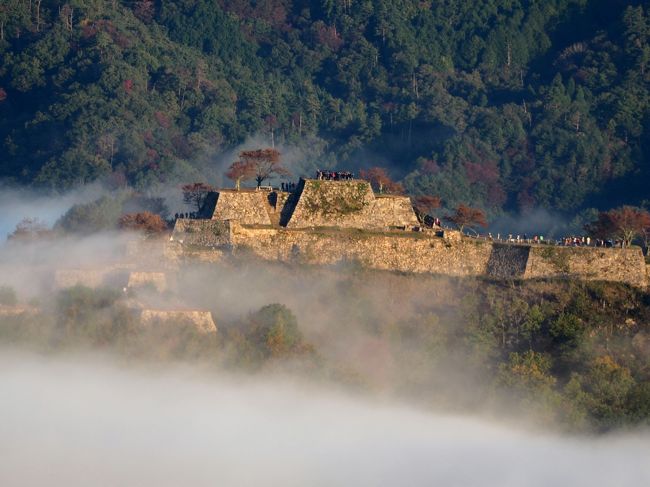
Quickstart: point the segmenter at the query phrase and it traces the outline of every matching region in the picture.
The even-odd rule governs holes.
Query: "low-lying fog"
[[[373,402],[308,385],[277,379],[205,376],[195,369],[177,367],[163,369],[125,368],[110,361],[93,358],[53,358],[3,350],[0,359],[0,485],[97,486],[165,485],[282,486],[382,485],[435,486],[635,486],[650,485],[650,435],[645,433],[579,439],[518,431],[482,420],[425,413],[394,404]]]

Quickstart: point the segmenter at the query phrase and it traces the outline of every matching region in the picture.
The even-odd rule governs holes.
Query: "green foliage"
[[[91,202],[74,205],[56,221],[54,229],[72,233],[87,234],[95,232],[117,229],[123,215],[133,213],[148,213],[165,220],[169,212],[163,200],[157,197],[151,197],[125,190],[116,192],[110,196],[103,196]]]
[[[639,200],[645,196],[642,182],[649,176],[648,127],[650,104],[650,21],[647,7],[619,2],[488,0],[465,2],[375,1],[349,7],[347,3],[311,1],[225,2],[198,0],[159,3],[149,12],[138,2],[75,2],[72,10],[53,0],[40,3],[10,0],[0,11],[0,138],[4,156],[0,177],[59,188],[116,175],[138,187],[181,178],[197,180],[206,169],[202,162],[236,146],[253,134],[295,147],[305,161],[295,166],[309,173],[318,165],[369,166],[377,153],[402,175],[405,188],[415,195],[439,195],[450,209],[464,201],[494,213],[539,205],[567,212],[590,206],[607,206],[612,199]]]
[[[299,330],[296,318],[289,308],[280,304],[273,304],[262,307],[259,311],[250,316],[250,330],[249,335],[256,346],[263,351],[265,356],[274,357],[281,356],[290,353],[298,347],[302,341],[302,336]]]
[[[66,232],[77,233],[90,233],[99,231],[116,229],[119,219],[122,214],[122,203],[119,198],[113,198],[104,196],[95,201],[85,204],[78,204],[69,209],[55,224],[55,229],[60,229]]]
[[[580,339],[585,331],[585,327],[581,320],[578,316],[568,313],[562,313],[557,319],[553,321],[549,329],[550,334],[557,342],[574,346],[577,345]]]
[[[227,336],[228,362],[237,366],[252,369],[259,369],[271,360],[274,364],[289,360],[298,360],[314,366],[316,357],[312,346],[304,342],[295,316],[291,310],[284,305],[275,303],[265,306],[227,328]]]

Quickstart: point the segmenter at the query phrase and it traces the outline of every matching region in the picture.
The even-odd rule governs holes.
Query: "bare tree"
[[[191,183],[182,186],[183,198],[184,202],[188,204],[196,207],[197,211],[200,211],[204,204],[208,194],[214,190],[213,186],[203,183]]]

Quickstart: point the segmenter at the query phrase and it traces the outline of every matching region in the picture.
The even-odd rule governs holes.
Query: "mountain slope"
[[[572,213],[588,205],[605,207],[614,202],[639,204],[650,197],[642,184],[629,185],[648,176],[650,13],[643,2],[588,0],[373,1],[243,0],[187,0],[172,2],[43,1],[37,13],[32,2],[11,0],[0,11],[2,31],[0,81],[0,140],[4,144],[0,176],[21,182],[62,187],[107,176],[139,186],[181,175],[196,179],[198,162],[233,147],[255,134],[304,151],[306,161],[297,170],[311,171],[318,165],[349,168],[383,164],[415,194],[437,194],[450,206],[463,200],[495,212],[540,206]]]

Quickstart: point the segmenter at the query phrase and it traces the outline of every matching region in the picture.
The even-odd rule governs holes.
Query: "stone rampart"
[[[615,248],[571,247],[551,246],[531,246],[529,257],[527,261],[524,278],[577,278],[585,280],[594,280],[622,282],[638,287],[646,287],[647,281],[644,259],[641,249],[637,247],[632,247],[623,249]]]
[[[163,272],[134,271],[129,274],[127,286],[129,288],[138,288],[150,286],[159,292],[163,292],[167,290],[168,286],[166,274]]]
[[[208,311],[186,310],[170,310],[144,309],[140,311],[140,322],[142,326],[147,327],[154,326],[159,323],[189,323],[198,331],[202,333],[213,333],[217,331],[217,328],[210,312]]]
[[[78,286],[83,286],[91,288],[96,288],[104,286],[121,288],[125,286],[128,281],[128,277],[129,271],[123,267],[113,266],[109,266],[102,268],[63,269],[57,269],[54,274],[53,283],[53,287],[57,289],[63,289]]]
[[[376,197],[374,203],[371,208],[372,217],[374,221],[382,222],[382,226],[389,227],[393,226],[410,228],[419,225],[418,220],[414,211],[412,203],[409,197],[405,196],[399,196],[387,195]]]
[[[485,275],[492,246],[486,242],[468,239],[453,243],[424,233],[399,231],[391,232],[373,232],[358,230],[330,230],[326,229],[313,231],[251,228],[233,225],[231,234],[233,253],[252,254],[267,260],[294,262],[312,265],[330,265],[342,262],[357,262],[366,268],[417,273],[434,273],[455,276],[474,276]]]
[[[282,223],[288,228],[332,227],[366,229],[385,229],[393,227],[404,227],[417,225],[417,220],[408,197],[392,196],[376,198],[369,182],[361,180],[339,181],[330,181],[303,179],[299,184],[294,196],[287,201],[287,207],[283,213]]]
[[[368,268],[404,272],[440,274],[454,276],[481,276],[506,279],[564,278],[621,282],[643,288],[647,286],[647,273],[644,258],[639,248],[620,249],[501,244],[462,236],[457,231],[419,232],[400,230],[386,230],[395,227],[410,228],[415,217],[407,197],[375,197],[369,184],[363,181],[328,181],[302,180],[297,190],[287,197],[282,216],[287,227],[275,225],[246,225],[237,220],[178,220],[167,247],[167,255],[172,259],[195,259],[207,262],[219,261],[226,253],[244,255],[248,253],[267,260],[291,261],[315,265],[329,265],[353,260]]]
[[[523,278],[525,273],[531,247],[523,245],[517,245],[501,244],[495,243],[492,247],[492,251],[488,263],[487,270],[487,274],[492,277],[503,278]]]
[[[199,247],[217,247],[228,246],[230,243],[230,222],[226,221],[191,219],[177,219],[169,242],[175,242],[190,247],[194,246]]]
[[[268,210],[269,204],[269,192],[265,191],[249,190],[221,190],[217,193],[216,200],[216,204],[212,216],[212,220],[236,220],[243,224],[254,225],[271,225],[271,221]]]

